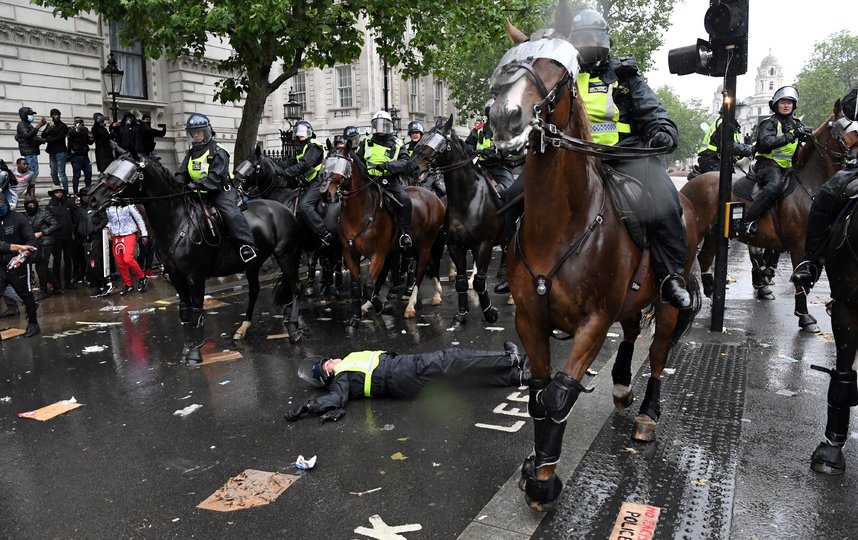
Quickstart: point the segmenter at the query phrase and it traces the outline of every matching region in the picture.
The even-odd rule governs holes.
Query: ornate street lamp
[[[112,103],[111,107],[112,117],[114,123],[118,122],[118,111],[117,98],[120,94],[122,86],[124,71],[119,68],[111,52],[107,61],[107,65],[101,71],[103,81],[105,85],[109,90],[107,95],[111,96]]]
[[[398,134],[401,129],[401,119],[398,115],[399,111],[397,108],[393,107],[389,109],[393,126],[394,133]]]
[[[294,156],[297,149],[293,136],[292,130],[293,124],[302,118],[303,105],[295,99],[295,95],[294,88],[290,88],[287,102],[283,104],[283,115],[288,127],[286,131],[280,129],[283,159]]]

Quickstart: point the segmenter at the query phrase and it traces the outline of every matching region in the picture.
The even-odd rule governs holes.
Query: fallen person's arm
[[[320,423],[324,423],[328,421],[337,421],[345,415],[344,407],[348,400],[349,386],[349,380],[347,374],[345,373],[338,376],[332,381],[329,393],[316,399],[310,399],[302,405],[295,407],[287,412],[285,416],[286,420],[291,422],[297,420],[305,414],[320,415]]]

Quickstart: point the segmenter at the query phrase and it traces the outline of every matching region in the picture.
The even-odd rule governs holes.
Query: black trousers
[[[505,387],[519,385],[519,369],[513,369],[513,360],[509,353],[451,348],[442,350],[418,354],[397,355],[389,359],[390,365],[385,383],[385,394],[390,397],[410,399],[416,397],[427,383],[433,380],[448,380],[472,386]]]
[[[70,236],[65,238],[55,238],[52,252],[53,258],[52,268],[53,274],[57,282],[59,282],[61,274],[66,288],[72,287],[73,250],[74,246],[74,239]]]
[[[720,170],[720,159],[715,152],[705,151],[698,154],[698,167],[701,173],[711,172]]]
[[[105,270],[104,249],[104,240],[100,230],[84,241],[84,245],[86,264],[86,271],[85,275],[91,287],[100,288],[107,284],[108,278],[104,276],[106,272],[109,277],[109,267]]]
[[[809,213],[805,244],[805,260],[820,261],[833,224],[847,200],[843,193],[846,186],[858,176],[858,165],[847,168],[838,172],[822,186],[817,193]]]
[[[678,193],[661,161],[655,157],[649,158],[605,161],[605,164],[625,174],[641,180],[649,200],[641,201],[640,211],[652,243],[656,244],[656,249],[652,250],[654,268],[660,280],[672,273],[682,273],[688,256],[687,237],[682,217],[682,209]]]
[[[156,247],[155,246],[155,238],[150,235],[149,242],[145,245],[141,243],[138,247],[139,250],[137,260],[139,266],[144,270],[151,270],[153,264]]]
[[[226,234],[236,239],[240,244],[245,245],[255,246],[255,241],[249,226],[244,216],[238,207],[237,190],[231,187],[227,190],[222,189],[209,195],[213,204],[220,213],[223,220]]]
[[[35,263],[36,272],[39,280],[40,289],[42,294],[48,291],[47,287],[50,284],[55,292],[63,289],[62,284],[49,267],[49,261],[55,250],[54,244],[39,245],[40,253]]]
[[[402,184],[399,180],[385,178],[381,181],[384,186],[394,197],[400,204],[396,212],[397,223],[402,230],[402,232],[410,235],[412,222],[412,203],[410,198],[407,194]]]
[[[36,304],[35,299],[30,287],[30,264],[24,264],[16,269],[10,270],[0,266],[0,291],[5,290],[7,285],[11,285],[14,290],[23,301],[29,323],[37,323],[36,309]]]
[[[787,169],[783,169],[772,160],[762,158],[758,158],[756,162],[754,170],[757,178],[757,182],[762,188],[755,197],[744,219],[748,222],[757,220],[769,209],[783,190],[786,179],[785,173]]]
[[[316,235],[320,237],[324,236],[327,232],[322,216],[317,212],[317,207],[322,195],[320,191],[321,179],[317,177],[307,185],[299,203],[298,210],[300,216]]]

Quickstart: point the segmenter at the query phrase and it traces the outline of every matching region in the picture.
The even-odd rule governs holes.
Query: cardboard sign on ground
[[[269,504],[275,500],[300,477],[299,476],[248,469],[231,479],[196,507],[203,509],[224,512],[244,509]]]
[[[225,306],[229,305],[231,304],[212,298],[205,298],[203,304],[203,309],[214,309]]]
[[[278,334],[272,334],[268,335],[266,339],[269,340],[286,339],[290,337],[289,333],[282,333]]]
[[[653,539],[660,511],[659,507],[628,502],[626,501],[622,505],[609,540],[651,540]]]
[[[17,415],[22,418],[27,418],[41,421],[45,421],[64,413],[82,406],[82,404],[76,402],[73,399],[61,401],[33,411],[22,412]]]
[[[18,328],[8,328],[0,331],[0,337],[2,340],[6,340],[25,334],[25,330]]]
[[[243,357],[241,353],[237,351],[221,351],[214,353],[203,353],[203,365],[208,364],[219,362],[230,361],[239,359]]]

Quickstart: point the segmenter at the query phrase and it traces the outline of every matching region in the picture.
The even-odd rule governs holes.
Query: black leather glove
[[[650,142],[652,147],[657,147],[672,148],[675,146],[675,142],[672,136],[665,132],[661,131],[655,133],[652,137]]]
[[[812,139],[812,132],[810,128],[806,126],[799,126],[795,131],[795,137],[801,141],[807,141]]]
[[[297,420],[304,414],[308,412],[308,407],[306,403],[305,404],[295,407],[287,412],[284,417],[287,421],[292,422]]]
[[[329,421],[335,422],[342,418],[345,414],[345,409],[333,409],[323,414],[320,418],[319,424],[323,424]]]
[[[791,132],[787,132],[789,133],[784,134],[783,138],[784,138],[787,144],[789,144],[795,141],[797,137]]]
[[[375,169],[381,172],[384,172],[389,171],[389,167],[388,163],[383,163],[375,165],[374,166]]]

